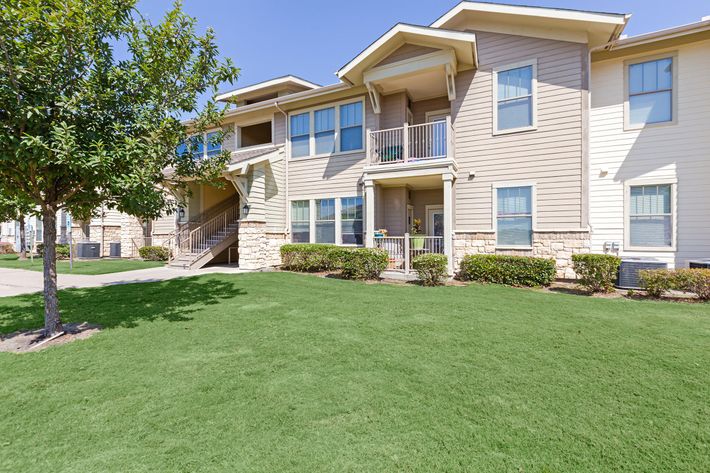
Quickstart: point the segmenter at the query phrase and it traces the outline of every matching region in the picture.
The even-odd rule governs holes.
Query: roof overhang
[[[456,62],[460,68],[470,68],[477,67],[477,56],[475,38],[475,34],[471,33],[433,28],[399,23],[370,45],[352,60],[341,68],[336,74],[341,80],[352,85],[360,85],[364,83],[364,73],[377,64],[387,56],[406,43],[442,49],[451,50],[455,57]]]
[[[458,29],[464,26],[475,30],[499,32],[516,31],[521,35],[588,43],[592,48],[617,39],[632,15],[626,14],[552,8],[463,1],[431,24],[432,28],[443,28]]]
[[[317,89],[322,86],[292,75],[280,77],[254,84],[221,94],[215,97],[215,101],[226,101],[230,102],[237,101],[245,101],[271,94],[286,91],[301,91]]]

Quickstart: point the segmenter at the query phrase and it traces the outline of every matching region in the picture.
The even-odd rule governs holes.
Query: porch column
[[[443,183],[443,202],[444,222],[443,235],[444,253],[447,257],[448,263],[448,271],[449,275],[453,275],[453,247],[452,243],[453,237],[453,175],[450,173],[446,173],[442,175]]]
[[[371,179],[364,182],[365,192],[365,202],[366,206],[365,217],[365,221],[366,247],[370,248],[374,247],[375,208],[374,197],[374,183]]]

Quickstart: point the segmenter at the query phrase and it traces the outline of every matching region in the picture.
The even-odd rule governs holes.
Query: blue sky
[[[243,86],[287,74],[293,74],[323,85],[337,82],[334,72],[397,22],[427,25],[458,3],[458,0],[359,0],[352,2],[313,0],[184,0],[184,7],[188,14],[197,18],[200,30],[211,27],[215,30],[221,54],[232,58],[243,72],[236,86]],[[676,0],[670,3],[653,0],[590,0],[586,1],[558,0],[506,0],[505,3],[629,13],[634,14],[624,33],[634,35],[697,21],[703,16],[710,15],[710,2],[706,0]],[[138,9],[152,21],[158,21],[165,10],[172,6],[172,0],[141,0]]]

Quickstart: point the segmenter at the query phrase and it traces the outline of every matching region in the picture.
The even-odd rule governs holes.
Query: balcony
[[[368,164],[376,166],[417,163],[447,159],[453,161],[454,157],[454,130],[449,116],[444,120],[409,126],[406,122],[403,127],[372,131],[368,135]]]

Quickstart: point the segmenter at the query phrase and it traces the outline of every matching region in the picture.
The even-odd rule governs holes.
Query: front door
[[[427,217],[427,232],[428,236],[444,236],[444,217],[443,206],[431,206],[427,208],[428,219]]]

